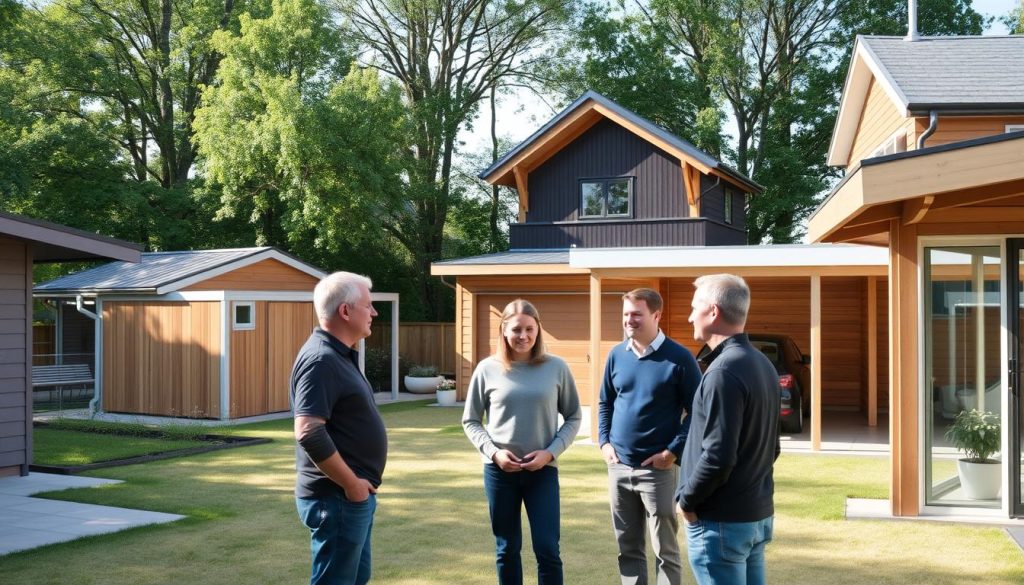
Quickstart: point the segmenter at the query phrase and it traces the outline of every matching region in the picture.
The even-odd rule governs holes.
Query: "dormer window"
[[[905,131],[901,130],[895,133],[878,146],[867,158],[871,158],[898,153],[905,152],[907,144],[906,135]]]
[[[594,179],[584,179],[580,181],[580,218],[627,217],[631,216],[632,184],[632,178],[620,178]]]

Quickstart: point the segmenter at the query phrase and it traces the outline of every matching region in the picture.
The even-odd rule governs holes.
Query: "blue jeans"
[[[496,566],[499,585],[521,585],[523,581],[521,554],[522,541],[521,510],[524,504],[530,524],[533,549],[538,565],[538,585],[559,585],[563,583],[562,563],[559,550],[560,526],[560,513],[558,471],[555,467],[547,466],[538,471],[504,472],[496,464],[484,464],[484,484],[489,506],[492,530],[496,540]]]
[[[766,544],[772,540],[773,516],[756,522],[719,522],[699,520],[686,525],[689,561],[698,585],[764,585],[766,580],[764,552]]]
[[[302,522],[311,532],[312,571],[310,585],[364,585],[369,582],[371,575],[371,532],[376,505],[376,496],[372,493],[365,502],[349,502],[339,490],[339,494],[317,498],[296,498],[298,513]]]

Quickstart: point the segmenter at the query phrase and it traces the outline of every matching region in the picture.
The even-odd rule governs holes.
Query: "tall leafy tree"
[[[201,157],[203,174],[221,191],[217,208],[218,222],[246,222],[254,228],[257,243],[277,245],[329,270],[344,268],[372,275],[378,287],[411,294],[410,261],[393,239],[379,228],[382,219],[398,215],[407,207],[404,146],[408,131],[408,116],[397,85],[383,82],[375,70],[355,67],[326,5],[315,0],[274,0],[269,14],[261,18],[241,16],[239,34],[217,33],[212,44],[224,56],[213,85],[204,89],[203,102],[196,115],[195,138]],[[422,317],[417,302],[402,303],[406,317]]]
[[[360,47],[360,61],[378,69],[399,83],[412,121],[408,166],[408,207],[383,219],[382,227],[406,248],[414,261],[416,278],[430,318],[438,318],[448,311],[450,293],[428,275],[430,263],[443,257],[444,231],[452,195],[451,180],[458,133],[473,121],[480,105],[494,86],[528,81],[531,64],[546,41],[558,34],[575,5],[563,0],[525,0],[513,2],[484,0],[339,0],[340,12],[350,25],[349,33]]]

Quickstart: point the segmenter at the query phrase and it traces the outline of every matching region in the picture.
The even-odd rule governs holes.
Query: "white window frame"
[[[254,330],[256,326],[255,301],[234,301],[232,304],[232,309],[231,313],[232,317],[232,330]],[[250,319],[248,323],[242,323],[238,321],[238,308],[243,307],[244,306],[249,307],[249,313]]]
[[[1008,133],[1015,132],[1024,131],[1024,124],[1006,124],[1005,127],[1005,132]]]
[[[895,132],[887,138],[875,148],[867,158],[871,158],[904,152],[907,150],[907,136],[905,130],[902,129]]]

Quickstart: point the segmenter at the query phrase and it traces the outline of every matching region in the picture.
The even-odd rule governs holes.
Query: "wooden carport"
[[[852,169],[810,219],[808,237],[817,242],[861,242],[886,246],[889,259],[890,400],[891,448],[891,509],[894,516],[917,516],[924,508],[922,477],[922,397],[924,392],[921,330],[923,239],[942,237],[948,240],[982,235],[1009,238],[1024,234],[1024,133],[1018,132],[864,160],[859,167]]]
[[[877,303],[880,280],[884,288],[885,256],[880,250],[862,246],[720,246],[712,248],[614,249],[578,249],[570,251],[570,267],[589,269],[591,354],[602,355],[593,335],[603,328],[602,315],[595,300],[601,298],[605,281],[642,277],[666,299],[666,313],[661,320],[666,334],[695,349],[690,326],[687,321],[692,295],[692,280],[701,275],[726,272],[743,276],[750,283],[753,298],[748,331],[768,330],[800,313],[806,315],[809,329],[803,349],[812,356],[811,369],[811,441],[813,450],[821,450],[822,370],[829,367],[828,352],[822,343],[824,329],[830,320],[837,329],[847,315],[841,310],[826,315],[823,291],[830,292],[826,297],[836,300],[849,290],[851,281],[864,283],[863,322],[866,326],[864,355],[868,424],[876,425],[879,395],[877,361],[879,307]],[[591,363],[591,380],[601,379],[604,361],[594,359]],[[823,286],[823,279],[837,279],[832,286]],[[763,294],[758,294],[775,287],[775,295]],[[806,297],[801,292],[800,281],[806,284]],[[592,424],[596,425],[596,412],[592,412]]]

